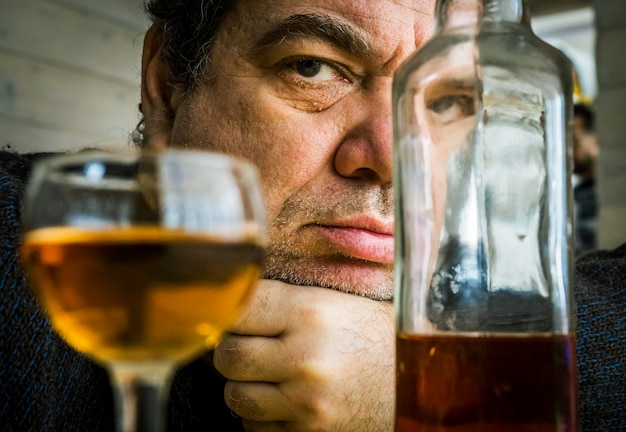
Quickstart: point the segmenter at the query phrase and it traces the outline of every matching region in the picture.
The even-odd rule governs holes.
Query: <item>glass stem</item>
[[[123,365],[111,365],[108,370],[113,387],[115,400],[117,432],[164,432],[167,408],[167,404],[172,368],[168,365],[158,365],[148,369],[144,366],[140,369]]]

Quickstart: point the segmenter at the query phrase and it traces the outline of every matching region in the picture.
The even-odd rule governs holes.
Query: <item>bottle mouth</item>
[[[527,9],[525,9],[525,0],[439,0],[436,5],[435,15],[437,20],[435,30],[438,31],[444,28],[456,28],[476,26],[483,22],[503,22],[516,23],[529,22]]]

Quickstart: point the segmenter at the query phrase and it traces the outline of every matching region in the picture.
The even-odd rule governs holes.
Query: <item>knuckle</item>
[[[228,381],[225,386],[224,392],[225,402],[231,411],[242,418],[257,421],[264,421],[265,413],[259,405],[258,402],[247,393],[245,384],[240,383],[238,382]]]
[[[235,369],[241,355],[241,352],[237,337],[231,336],[225,336],[217,346],[214,351],[213,360],[215,368],[221,373],[228,378],[229,372]]]

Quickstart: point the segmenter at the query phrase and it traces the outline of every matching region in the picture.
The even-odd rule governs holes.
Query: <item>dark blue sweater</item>
[[[93,432],[114,430],[112,394],[105,371],[66,345],[51,329],[47,321],[40,313],[34,299],[28,290],[19,261],[21,200],[30,171],[31,158],[0,151],[0,330],[0,431],[80,431]],[[614,251],[589,253],[577,261],[575,279],[578,324],[577,331],[577,356],[580,379],[580,414],[583,432],[626,432],[626,244]],[[199,359],[179,370],[172,385],[168,414],[168,431],[242,431],[239,420],[234,418],[223,402],[224,381],[211,366],[209,361]]]
[[[580,399],[579,408],[583,431],[626,432],[626,243],[612,251],[590,252],[582,256],[576,263],[575,276],[575,290],[577,306],[577,360],[580,379],[579,384]]]

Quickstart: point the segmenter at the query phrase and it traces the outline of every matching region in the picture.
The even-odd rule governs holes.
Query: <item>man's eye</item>
[[[276,85],[277,91],[295,107],[299,110],[316,113],[328,109],[357,87],[359,77],[352,73],[349,68],[341,63],[312,56],[292,56],[285,58],[277,64],[274,70],[277,78]]]
[[[295,78],[304,81],[315,84],[333,80],[344,80],[343,76],[338,72],[337,67],[321,60],[306,58],[297,59],[286,62],[287,69],[293,73]]]
[[[440,122],[444,124],[464,119],[475,114],[474,98],[472,96],[465,94],[451,94],[429,101],[427,104],[428,109],[437,115]]]
[[[311,78],[318,74],[322,68],[323,64],[319,61],[315,60],[301,60],[296,63],[295,67],[298,72],[304,77]]]

